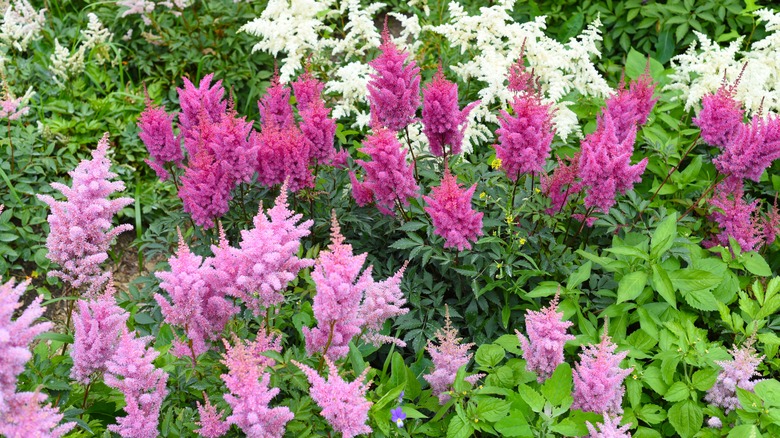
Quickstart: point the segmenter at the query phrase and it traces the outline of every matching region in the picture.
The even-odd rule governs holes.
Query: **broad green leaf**
[[[712,293],[706,290],[697,290],[684,293],[684,299],[689,305],[699,310],[706,311],[718,311],[718,301]]]
[[[476,412],[479,419],[490,422],[495,422],[505,417],[509,412],[511,402],[493,397],[481,397],[475,398],[476,406]]]
[[[673,213],[665,218],[658,226],[652,236],[651,243],[651,257],[656,259],[669,250],[672,246],[677,234],[677,214]]]
[[[780,381],[773,379],[768,380],[763,380],[757,383],[754,388],[755,394],[759,396],[763,400],[766,405],[780,407]]]
[[[658,424],[665,420],[667,416],[665,410],[661,407],[657,405],[653,404],[646,404],[641,406],[641,408],[635,411],[637,417],[650,424]]]
[[[744,424],[735,427],[728,433],[728,438],[761,438],[762,435],[756,425],[752,424]]]
[[[502,347],[494,344],[483,344],[478,349],[475,356],[475,360],[479,366],[491,368],[496,366],[504,359],[506,352]]]
[[[761,411],[762,407],[762,402],[760,397],[753,392],[747,391],[741,388],[737,387],[736,389],[737,397],[739,401],[741,408],[748,412],[756,413]]]
[[[618,246],[614,247],[605,249],[605,251],[615,254],[628,256],[637,258],[645,260],[649,260],[649,255],[645,252],[634,247],[622,246]]]
[[[707,290],[716,286],[721,282],[721,277],[703,270],[689,269],[681,269],[675,271],[669,272],[669,277],[674,287],[684,293],[692,291]]]
[[[570,365],[565,362],[557,366],[551,377],[547,379],[541,387],[541,391],[545,398],[555,406],[559,406],[567,396],[571,395],[572,385],[572,371]]]
[[[700,391],[706,391],[710,389],[714,384],[717,378],[718,370],[711,368],[707,368],[696,371],[693,375],[692,381],[694,388]]]
[[[625,70],[626,76],[631,79],[635,79],[642,75],[646,70],[648,61],[648,57],[639,52],[635,49],[631,48],[627,56]],[[658,79],[663,71],[663,67],[660,62],[653,58],[649,58],[651,76]]]
[[[572,273],[569,277],[567,281],[566,288],[571,290],[577,287],[582,283],[586,281],[590,278],[591,272],[592,262],[588,261]]]
[[[672,307],[676,308],[676,294],[672,283],[666,271],[659,265],[654,264],[652,265],[653,275],[652,280],[654,289],[663,297],[665,301],[669,303]]]
[[[545,402],[544,397],[535,390],[529,386],[524,384],[520,384],[517,389],[517,391],[520,396],[531,408],[535,412],[541,412],[544,406]]]
[[[758,276],[767,277],[772,275],[772,271],[769,265],[761,255],[755,252],[748,252],[743,254],[741,261],[745,268],[747,270],[753,274]]]
[[[469,437],[473,434],[474,430],[471,424],[467,423],[462,420],[460,416],[454,415],[450,420],[447,431],[447,438],[465,438]]]
[[[687,386],[682,382],[678,381],[671,385],[664,396],[664,400],[671,402],[676,402],[684,400],[690,395],[689,390]]]
[[[701,429],[703,420],[703,413],[701,408],[692,400],[684,400],[673,405],[668,411],[668,418],[675,430],[681,438],[691,438]]]
[[[508,416],[498,421],[494,426],[496,430],[501,436],[512,437],[533,437],[533,434],[522,413],[518,411],[511,411]]]
[[[633,300],[641,294],[647,282],[648,277],[646,272],[642,271],[636,271],[626,275],[620,280],[617,295],[617,303]]]

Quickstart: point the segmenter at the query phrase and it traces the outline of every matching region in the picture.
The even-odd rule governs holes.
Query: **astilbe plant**
[[[564,312],[558,312],[558,304],[559,294],[556,294],[548,307],[540,311],[527,311],[525,324],[528,339],[516,330],[517,335],[523,349],[523,356],[527,363],[526,369],[537,374],[537,380],[541,383],[551,376],[557,366],[564,362],[564,346],[567,341],[574,340],[574,336],[568,334],[567,329],[574,323],[562,320]]]
[[[400,51],[390,38],[389,32],[385,23],[380,49],[381,55],[368,64],[376,71],[371,74],[371,79],[368,84],[368,96],[372,115],[377,121],[379,125],[396,132],[401,131],[415,120],[417,109],[420,105],[420,70],[413,60],[406,64],[409,53]]]
[[[580,157],[578,152],[572,157],[558,157],[558,165],[550,176],[542,175],[541,180],[541,191],[550,198],[550,207],[545,210],[547,214],[554,215],[560,213],[571,197],[579,193],[581,189],[581,185],[577,182],[578,166]]]
[[[380,334],[382,327],[388,319],[408,313],[409,309],[403,307],[407,302],[400,287],[401,279],[409,262],[405,262],[402,268],[392,276],[380,282],[373,282],[365,289],[365,296],[359,309],[359,313],[363,320],[363,328],[366,340],[376,346],[386,343],[391,343],[404,348],[407,344],[400,339]]]
[[[301,118],[300,129],[306,141],[310,143],[309,148],[310,159],[320,164],[325,163],[335,158],[334,142],[336,127],[336,121],[330,117],[330,110],[326,107],[321,95],[324,84],[316,79],[309,71],[298,78],[292,85],[297,102],[298,111]]]
[[[623,380],[632,372],[633,368],[624,369],[620,368],[620,362],[627,356],[628,352],[613,353],[617,347],[607,333],[606,329],[599,344],[585,346],[580,356],[580,361],[576,364],[573,374],[574,391],[572,408],[594,413],[617,415],[622,413],[622,400],[625,390],[623,386]]]
[[[476,188],[476,183],[469,188],[464,190],[459,185],[455,176],[447,168],[439,186],[432,189],[432,195],[422,197],[428,205],[425,210],[431,217],[434,228],[434,233],[445,239],[444,248],[456,248],[460,251],[471,248],[471,242],[475,241],[477,237],[483,234],[482,227],[483,213],[475,211],[472,207],[471,200]]]
[[[173,122],[175,115],[167,113],[163,107],[153,105],[151,100],[147,95],[146,107],[139,117],[137,125],[140,130],[139,135],[151,157],[145,161],[156,173],[160,180],[165,181],[171,176],[165,167],[168,163],[179,166],[183,159],[183,155],[179,138],[174,135]]]
[[[109,425],[109,430],[127,438],[154,438],[158,436],[158,427],[160,409],[163,401],[167,395],[166,383],[169,376],[165,371],[154,366],[153,361],[159,356],[159,352],[146,346],[152,337],[137,337],[135,332],[128,332],[126,328],[113,355],[106,365],[107,369],[104,380],[107,386],[120,390],[124,394],[126,404],[124,408],[127,416],[117,418],[117,424]]]
[[[740,103],[734,98],[739,81],[729,86],[724,82],[719,89],[714,93],[706,95],[702,98],[702,108],[697,116],[692,121],[700,128],[702,139],[709,144],[721,148],[725,148],[744,121],[745,113]]]
[[[214,227],[214,219],[223,216],[229,209],[229,202],[231,198],[227,165],[216,160],[207,150],[199,150],[194,155],[190,154],[179,192],[179,196],[182,200],[184,212],[189,213],[194,223],[207,229]]]
[[[0,435],[11,438],[24,438],[37,436],[58,437],[62,436],[75,426],[75,422],[58,425],[64,416],[57,410],[49,405],[42,405],[48,397],[38,392],[16,392],[18,376],[24,371],[25,365],[32,357],[29,347],[34,338],[52,327],[50,322],[34,323],[44,313],[44,308],[40,305],[43,297],[38,297],[13,320],[14,314],[22,304],[20,300],[30,282],[28,280],[15,286],[13,279],[0,285]]]
[[[107,252],[113,239],[122,232],[133,229],[132,225],[124,224],[112,228],[112,217],[127,205],[133,203],[133,199],[126,197],[109,199],[112,193],[124,190],[124,183],[120,181],[109,181],[117,175],[109,170],[111,163],[106,157],[108,146],[108,132],[98,143],[97,147],[92,153],[92,160],[82,160],[74,171],[68,172],[73,181],[71,188],[58,182],[50,185],[65,196],[66,201],[58,201],[48,195],[37,195],[39,199],[52,208],[48,218],[50,229],[47,239],[48,259],[59,265],[61,269],[49,271],[48,276],[61,278],[75,288],[85,286],[88,294],[95,294],[108,279],[109,274],[102,271],[100,266],[108,257]]]
[[[597,423],[595,427],[589,422],[585,421],[589,432],[589,438],[631,438],[631,435],[628,431],[630,427],[630,423],[620,426],[621,416],[612,417],[604,412],[603,416],[604,420],[603,423]]]
[[[179,231],[179,246],[176,254],[169,258],[170,271],[159,271],[154,275],[161,280],[160,288],[166,292],[170,300],[158,293],[153,296],[160,307],[166,323],[183,328],[187,339],[186,344],[177,339],[173,343],[173,354],[180,357],[190,355],[195,362],[198,356],[208,350],[211,342],[220,339],[225,325],[231,316],[239,311],[225,296],[224,290],[218,286],[219,281],[213,267],[200,256],[193,254]]]
[[[436,345],[429,339],[426,349],[430,355],[433,363],[433,370],[422,377],[430,384],[434,396],[438,397],[440,404],[444,405],[451,397],[449,393],[456,378],[456,374],[461,367],[466,366],[473,355],[467,352],[476,344],[470,343],[461,344],[461,338],[457,337],[457,331],[451,324],[448,307],[445,313],[445,325],[434,333],[439,345]],[[466,381],[473,384],[483,375],[476,374],[467,377]]]
[[[752,251],[759,247],[764,237],[761,227],[761,222],[757,216],[758,200],[749,202],[744,199],[745,195],[742,188],[730,188],[725,181],[716,186],[714,196],[708,200],[709,204],[717,209],[708,217],[718,225],[721,231],[711,239],[704,242],[704,246],[709,247],[716,245],[728,247],[730,237],[734,239],[744,251]]]
[[[461,110],[458,103],[458,88],[457,84],[447,80],[444,75],[441,63],[437,72],[431,81],[423,88],[423,103],[422,116],[423,132],[427,137],[432,154],[441,157],[447,155],[446,147],[450,146],[449,155],[453,156],[460,153],[469,114],[474,107],[480,103],[479,101],[473,102]]]
[[[372,200],[376,203],[376,207],[383,213],[387,215],[393,215],[393,210],[396,205],[400,208],[409,205],[409,199],[416,197],[419,188],[414,178],[413,166],[406,162],[405,152],[393,131],[381,128],[376,128],[374,133],[365,139],[362,151],[370,156],[373,161],[355,160],[365,171],[364,182],[360,182],[351,174],[353,190],[353,195],[360,206],[366,205]]]
[[[266,89],[266,94],[258,103],[259,110],[263,129],[273,128],[279,130],[283,130],[294,125],[293,109],[290,103],[290,89],[279,81],[279,76],[275,74],[272,81],[271,86]]]
[[[223,420],[222,414],[208,399],[204,393],[205,402],[202,405],[200,402],[196,402],[200,419],[195,423],[200,427],[194,430],[198,435],[207,438],[217,438],[225,435],[230,428],[230,423]]]
[[[255,438],[283,437],[286,423],[293,419],[293,413],[286,407],[269,408],[269,403],[279,392],[279,388],[270,388],[270,374],[263,371],[266,367],[273,366],[276,362],[261,354],[267,351],[281,352],[281,346],[279,337],[265,334],[265,328],[261,327],[255,340],[251,342],[242,341],[234,335],[234,343],[232,347],[225,341],[226,353],[222,363],[228,367],[228,373],[221,376],[230,392],[223,397],[232,409],[232,414],[227,417],[226,423],[237,425],[247,436]]]
[[[281,127],[271,125],[264,125],[260,134],[254,134],[250,141],[258,145],[258,154],[257,169],[259,182],[269,188],[287,182],[289,190],[293,192],[314,186],[314,179],[309,167],[310,149],[312,145],[294,123]]]
[[[739,407],[739,401],[737,395],[737,387],[750,392],[758,381],[752,379],[759,375],[757,368],[765,356],[758,355],[752,345],[754,340],[752,338],[740,348],[734,346],[731,351],[734,360],[714,362],[722,368],[718,375],[714,386],[710,388],[705,396],[705,401],[725,409],[726,414]]]
[[[226,293],[241,299],[254,314],[258,316],[261,310],[281,303],[284,299],[282,293],[289,283],[298,275],[299,271],[314,264],[314,260],[296,257],[301,245],[301,239],[309,235],[313,221],[309,220],[299,223],[302,216],[289,209],[287,201],[287,185],[285,184],[271,209],[266,214],[261,208],[253,219],[254,229],[241,231],[241,241],[238,248],[230,247],[222,234],[219,246],[212,247],[215,255],[214,266]]]
[[[224,91],[221,80],[217,81],[212,87],[211,83],[215,74],[211,73],[202,78],[198,87],[184,77],[184,88],[177,88],[181,110],[178,120],[181,132],[186,138],[197,139],[197,130],[203,116],[212,123],[217,123],[223,118],[227,108],[227,102],[223,101]]]
[[[77,303],[78,310],[73,320],[74,330],[74,342],[70,352],[73,362],[73,366],[71,370],[71,377],[80,383],[85,384],[92,383],[97,375],[105,371],[107,362],[113,355],[118,345],[121,335],[125,332],[126,324],[129,314],[117,305],[114,297],[115,291],[112,280],[109,280],[105,291],[97,298],[89,301],[81,300]]]
[[[321,414],[336,432],[340,432],[344,438],[350,438],[363,434],[369,434],[373,431],[366,423],[368,419],[368,412],[373,404],[364,398],[370,383],[363,383],[370,368],[366,368],[353,382],[346,382],[338,375],[338,370],[332,361],[326,357],[325,359],[329,371],[327,380],[323,379],[315,370],[297,361],[293,361],[306,375],[311,385],[310,396],[322,409]]]

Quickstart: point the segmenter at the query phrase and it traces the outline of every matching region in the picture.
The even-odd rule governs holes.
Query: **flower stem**
[[[699,204],[703,199],[706,196],[719,184],[731,174],[726,174],[720,179],[716,176],[715,180],[702,194],[696,201],[692,203],[690,207],[677,219],[677,223],[681,220],[695,208],[695,206]]]
[[[324,364],[325,358],[332,343],[336,321],[331,321],[329,327],[329,332],[328,339],[324,348],[317,370],[319,374],[320,370],[321,371]]]
[[[407,145],[409,149],[409,151],[412,157],[413,165],[415,180],[419,180],[419,177],[417,167],[416,159],[411,144],[410,137],[408,129],[408,125],[404,127],[404,129],[405,137]],[[446,157],[445,155],[445,159],[446,161]]]

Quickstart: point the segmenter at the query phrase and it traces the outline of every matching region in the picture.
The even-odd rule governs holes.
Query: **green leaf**
[[[481,397],[475,398],[476,406],[476,412],[479,419],[490,422],[497,422],[506,416],[509,412],[511,403],[510,402],[493,397]]]
[[[645,252],[634,247],[622,246],[618,246],[614,247],[605,249],[606,252],[633,257],[645,260],[649,260],[649,255]]]
[[[566,288],[571,290],[578,286],[589,279],[591,274],[592,262],[588,261],[571,274],[568,279],[566,284]]]
[[[518,411],[511,411],[508,416],[498,421],[494,426],[495,430],[502,436],[511,437],[533,437],[533,433],[525,419],[522,412]]]
[[[667,416],[666,411],[661,407],[657,405],[653,404],[645,404],[635,411],[637,417],[650,424],[658,424],[665,420]]]
[[[681,438],[691,438],[701,429],[703,420],[703,413],[701,408],[692,400],[686,400],[673,405],[668,411],[668,418],[670,423]]]
[[[693,374],[692,381],[694,388],[700,391],[706,391],[710,389],[714,384],[717,378],[719,371],[715,369],[711,368],[705,368],[697,371]]]
[[[753,393],[754,392],[747,391],[741,388],[737,387],[736,390],[737,397],[741,406],[745,411],[755,413],[760,412],[762,407],[762,402],[759,396]]]
[[[504,359],[506,352],[502,347],[494,344],[483,344],[478,349],[476,353],[475,360],[479,366],[491,368],[496,366]]]
[[[448,426],[447,433],[447,438],[465,438],[469,437],[473,434],[474,430],[471,424],[467,423],[462,420],[460,416],[454,415],[451,419]]]
[[[628,274],[620,280],[617,295],[617,303],[633,300],[641,294],[647,282],[648,276],[646,272],[642,271],[636,271]]]
[[[684,299],[689,305],[699,310],[706,311],[718,311],[718,301],[712,293],[706,290],[697,290],[684,293]]]
[[[636,79],[645,72],[648,61],[647,57],[633,48],[631,48],[626,59],[625,72],[627,77],[631,79]],[[663,66],[660,62],[653,58],[649,58],[650,66],[650,73],[653,78],[659,78],[663,71]]]
[[[677,233],[677,214],[675,212],[664,219],[658,226],[652,236],[651,241],[651,257],[655,259],[659,258],[663,254],[671,248],[676,237]]]
[[[745,268],[751,273],[758,276],[767,277],[772,275],[772,271],[769,265],[761,255],[755,252],[748,252],[743,254],[740,260]]]
[[[663,297],[665,301],[669,303],[672,307],[676,308],[676,294],[672,283],[667,273],[660,265],[652,264],[653,275],[652,280],[654,289]]]
[[[572,371],[570,365],[564,362],[557,366],[551,377],[547,379],[541,387],[541,391],[545,398],[554,406],[558,406],[562,404],[563,400],[571,394],[572,386]]]
[[[728,433],[728,438],[758,438],[763,437],[756,425],[752,424],[744,424],[735,427]]]
[[[664,396],[664,400],[671,402],[676,402],[684,400],[690,395],[689,390],[687,386],[682,382],[678,381],[671,385]]]
[[[545,402],[545,398],[535,390],[527,385],[523,384],[520,384],[517,389],[517,391],[520,396],[531,408],[535,412],[541,412],[544,406]]]
[[[754,388],[755,394],[759,396],[767,406],[780,406],[780,381],[773,379],[770,380],[763,380],[757,383]]]
[[[676,46],[672,32],[668,29],[664,29],[658,36],[656,47],[656,52],[655,59],[657,59],[659,63],[666,64],[674,54]]]
[[[703,270],[691,269],[681,269],[675,271],[669,272],[669,277],[674,287],[684,293],[687,292],[711,289],[718,285],[722,277]]]

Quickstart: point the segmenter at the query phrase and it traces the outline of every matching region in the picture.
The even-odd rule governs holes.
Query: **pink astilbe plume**
[[[221,376],[231,393],[224,395],[225,401],[232,407],[232,414],[226,419],[227,423],[237,425],[248,437],[260,438],[283,437],[286,423],[293,419],[293,413],[286,407],[269,408],[269,403],[279,392],[279,388],[269,388],[271,374],[264,372],[265,368],[276,364],[273,360],[261,354],[267,351],[281,352],[281,345],[278,336],[265,336],[265,328],[261,327],[254,342],[245,342],[233,335],[234,343],[232,347],[225,341],[226,351],[223,362],[228,368],[228,373]]]
[[[476,188],[476,183],[467,189],[462,189],[456,178],[447,168],[439,186],[432,189],[432,195],[422,197],[429,206],[424,209],[431,217],[434,227],[434,232],[445,239],[444,248],[456,248],[460,251],[471,248],[471,242],[476,241],[477,236],[483,235],[482,226],[483,213],[473,211],[471,200]]]
[[[123,437],[134,438],[154,438],[158,436],[157,429],[161,404],[168,392],[165,386],[169,375],[163,370],[155,367],[152,363],[160,354],[152,348],[147,348],[147,344],[153,337],[136,337],[136,333],[125,330],[112,358],[107,363],[107,370],[104,380],[107,386],[120,390],[124,395],[126,404],[124,408],[127,416],[117,418],[117,424],[108,425],[109,430],[118,434]]]
[[[221,80],[215,82],[213,86],[210,85],[214,75],[213,73],[206,76],[202,79],[197,87],[185,77],[184,80],[184,88],[177,88],[181,109],[179,120],[182,135],[185,137],[197,137],[198,125],[201,125],[201,118],[205,118],[209,123],[219,123],[225,116],[228,103],[223,100],[224,90]]]
[[[191,356],[194,362],[200,354],[208,350],[211,342],[220,339],[227,320],[238,311],[214,285],[209,277],[216,275],[208,264],[203,262],[203,258],[192,253],[179,231],[179,246],[176,254],[168,259],[171,271],[159,271],[154,275],[161,280],[160,288],[166,292],[170,300],[158,293],[153,296],[160,306],[166,323],[184,330],[187,341],[175,340],[172,352],[177,356]]]
[[[293,111],[290,102],[290,89],[279,81],[278,73],[275,73],[271,84],[266,90],[266,94],[258,103],[262,127],[263,130],[273,128],[279,130],[284,130],[294,124]]]
[[[73,181],[71,188],[58,182],[50,185],[65,196],[66,201],[57,201],[50,195],[37,195],[39,199],[52,208],[48,218],[50,229],[47,239],[48,259],[60,266],[59,270],[49,271],[48,276],[61,278],[75,288],[86,286],[88,294],[95,294],[107,280],[109,274],[101,270],[100,266],[108,257],[107,252],[113,239],[122,232],[133,229],[132,225],[124,224],[112,228],[112,219],[115,214],[135,200],[127,197],[108,199],[112,193],[124,190],[124,183],[120,181],[109,181],[117,175],[109,170],[111,163],[106,157],[108,146],[108,132],[98,143],[97,149],[92,152],[92,160],[82,160],[74,171],[68,172]]]
[[[510,180],[514,182],[522,174],[542,172],[544,164],[550,153],[550,147],[554,134],[551,105],[542,102],[540,93],[528,85],[524,91],[516,94],[511,103],[513,116],[501,109],[501,115],[499,119],[500,127],[496,132],[499,142],[495,147],[496,157],[501,160],[501,165]],[[513,85],[512,75],[510,73],[510,87],[520,87],[520,84]]]
[[[630,136],[632,127],[637,127],[645,123],[657,100],[653,98],[655,86],[647,69],[640,77],[630,83],[627,90],[622,79],[618,88],[618,92],[606,100],[604,113],[608,113],[613,121],[618,143],[622,143],[626,137]],[[649,62],[647,68],[649,69]]]
[[[475,106],[479,104],[479,101],[473,102],[461,110],[458,103],[458,86],[444,77],[441,63],[431,82],[427,84],[423,90],[423,106],[422,115],[423,131],[428,139],[432,154],[440,157],[446,154],[446,146],[450,146],[449,155],[455,155],[460,154],[468,115]]]
[[[749,123],[741,123],[726,143],[721,154],[712,161],[719,173],[728,175],[727,181],[733,186],[739,185],[743,179],[749,179],[758,182],[762,174],[776,159],[780,158],[780,118],[770,116],[766,120],[756,117]]]
[[[268,188],[287,182],[289,191],[296,192],[301,189],[314,186],[313,174],[309,168],[311,143],[306,139],[298,127],[292,123],[283,128],[278,128],[274,126],[264,126],[260,134],[253,133],[249,142],[256,142],[258,150],[258,180]]]
[[[257,166],[258,145],[249,141],[249,136],[252,131],[252,122],[245,121],[245,117],[238,117],[231,100],[225,118],[218,124],[213,125],[213,136],[219,140],[211,143],[212,152],[216,159],[227,166],[231,188],[240,182],[250,182]]]
[[[559,292],[555,296],[548,307],[539,311],[527,311],[525,324],[528,338],[524,337],[520,332],[515,330],[523,350],[523,356],[527,363],[526,369],[536,373],[538,382],[542,383],[553,374],[558,365],[564,362],[564,346],[567,341],[576,339],[575,337],[567,333],[567,329],[572,326],[572,322],[562,320],[564,313],[558,311]]]
[[[183,177],[181,186],[178,194],[182,201],[184,211],[190,214],[194,223],[206,229],[213,228],[215,220],[229,211],[229,202],[232,197],[230,193],[232,189],[230,171],[225,163],[219,162],[208,150],[200,150],[193,156],[191,155]]]
[[[725,409],[726,414],[739,407],[740,403],[735,389],[740,388],[747,391],[753,391],[754,386],[760,380],[751,380],[759,375],[757,368],[765,356],[758,356],[753,346],[753,339],[749,339],[740,349],[735,346],[730,350],[734,360],[714,362],[722,368],[713,387],[709,389],[705,397],[705,401]]]
[[[126,329],[126,324],[129,314],[117,305],[114,297],[115,291],[112,280],[110,280],[103,294],[96,299],[89,301],[80,300],[77,304],[78,310],[73,319],[74,331],[74,342],[70,353],[73,360],[73,367],[71,371],[71,377],[84,385],[91,383],[94,379],[94,375],[102,373],[106,370],[106,363],[113,355],[119,342],[120,337]]]
[[[581,189],[580,185],[576,182],[580,157],[579,151],[572,157],[558,157],[558,165],[554,170],[551,176],[541,175],[541,191],[550,198],[550,208],[545,210],[547,214],[554,215],[560,213],[571,197],[579,193]]]
[[[538,95],[540,92],[540,87],[539,80],[535,75],[533,69],[529,70],[525,65],[525,45],[526,41],[524,40],[521,48],[521,52],[516,62],[510,66],[507,78],[508,82],[508,90],[516,94],[534,94]]]
[[[315,261],[296,257],[301,245],[301,239],[309,235],[313,221],[309,220],[299,223],[303,215],[292,212],[288,207],[286,185],[283,186],[274,206],[266,214],[262,210],[262,206],[253,220],[254,228],[250,230],[242,230],[239,248],[229,247],[223,236],[219,247],[212,247],[215,254],[214,268],[224,277],[223,283],[229,285],[225,292],[240,299],[258,316],[262,309],[279,304],[285,300],[282,293],[287,286],[298,274],[301,269],[312,266]]]
[[[361,326],[365,323],[359,311],[364,292],[374,283],[371,276],[372,266],[368,267],[361,276],[360,272],[368,254],[353,255],[351,246],[345,242],[334,212],[332,220],[332,234],[330,246],[320,253],[311,276],[315,283],[317,292],[313,299],[313,313],[319,324],[312,328],[303,327],[307,353],[312,355],[318,352],[323,353],[333,361],[348,354],[350,340],[361,331]]]
[[[367,424],[369,410],[373,404],[364,398],[370,383],[363,383],[370,368],[366,368],[353,382],[346,382],[338,375],[338,370],[331,360],[326,357],[325,360],[329,369],[327,382],[313,369],[296,361],[292,362],[301,369],[307,377],[311,385],[310,392],[311,397],[322,409],[321,414],[328,422],[335,431],[341,433],[343,438],[350,438],[363,434],[369,434],[373,431]]]
[[[0,435],[11,438],[25,438],[38,436],[57,437],[62,436],[75,426],[75,422],[57,426],[64,416],[55,408],[44,404],[47,395],[36,392],[16,392],[17,378],[24,370],[26,362],[31,359],[32,355],[28,348],[33,339],[53,326],[50,322],[34,323],[45,312],[40,303],[44,297],[38,296],[22,313],[16,313],[22,305],[21,299],[30,281],[22,282],[15,286],[13,279],[0,285]],[[13,319],[15,313],[19,315]]]
[[[400,347],[405,347],[406,343],[399,339],[389,336],[381,335],[380,332],[384,324],[388,319],[408,313],[409,309],[403,308],[406,300],[400,288],[401,279],[408,264],[408,260],[397,273],[383,281],[373,283],[365,289],[365,299],[358,310],[364,322],[365,340],[376,346],[386,343],[392,343]]]
[[[761,219],[763,237],[766,245],[772,245],[780,232],[780,211],[778,211],[777,202],[777,193],[776,195],[773,204],[769,209],[766,216]],[[0,213],[2,210],[0,207]]]
[[[334,143],[336,128],[336,121],[329,117],[330,109],[326,108],[321,99],[311,102],[305,109],[300,110],[301,120],[300,129],[304,138],[309,144],[309,151],[310,159],[322,164],[326,164],[335,157],[336,151],[334,147]]]
[[[195,423],[200,427],[194,430],[198,435],[207,438],[217,438],[225,435],[230,428],[230,423],[224,421],[222,412],[218,411],[216,406],[212,405],[204,392],[205,403],[203,405],[196,401],[199,415],[199,421]]]
[[[758,199],[748,203],[744,198],[744,190],[740,187],[731,190],[725,183],[721,183],[716,187],[714,196],[709,199],[709,204],[717,209],[708,217],[718,225],[721,231],[710,240],[703,242],[705,246],[721,245],[729,248],[729,237],[735,239],[743,251],[754,251],[762,242],[761,222],[757,215]]]
[[[296,105],[299,112],[305,111],[312,105],[322,101],[322,93],[324,88],[324,84],[316,78],[308,71],[301,75],[300,75],[296,81],[292,83],[292,86],[296,100]]]
[[[623,380],[632,372],[634,368],[624,369],[620,368],[620,362],[627,356],[628,352],[613,353],[617,347],[606,332],[606,326],[600,344],[584,346],[580,356],[580,360],[575,366],[573,377],[574,388],[572,409],[579,409],[583,411],[614,415],[622,414],[622,400],[625,390],[623,386]]]
[[[366,193],[371,193],[378,209],[386,215],[392,215],[397,202],[402,206],[408,206],[410,198],[416,197],[419,189],[414,178],[413,166],[406,162],[406,149],[403,149],[394,132],[387,129],[378,128],[372,135],[366,137],[362,151],[371,157],[372,161],[355,160],[366,171],[363,183],[353,180],[353,194],[359,194],[360,198],[355,197],[359,204],[367,198]],[[355,188],[356,181],[359,188]]]
[[[173,114],[168,114],[163,107],[155,106],[147,95],[146,108],[140,115],[137,125],[140,130],[139,136],[145,145],[151,158],[145,161],[156,173],[162,181],[167,180],[170,176],[164,166],[169,163],[179,166],[183,159],[183,153],[181,148],[180,139],[176,138],[173,131]]]
[[[589,432],[588,438],[631,438],[631,435],[628,431],[630,427],[631,423],[629,423],[623,426],[620,426],[621,416],[612,417],[605,413],[603,414],[604,422],[602,423],[597,423],[598,431],[590,422],[586,421],[586,425]]]
[[[457,329],[452,327],[448,308],[446,308],[445,319],[445,326],[439,329],[435,334],[439,346],[435,345],[429,339],[426,349],[430,355],[433,363],[433,368],[432,372],[423,376],[426,381],[430,384],[433,395],[438,397],[441,405],[445,404],[451,397],[449,393],[455,380],[458,370],[467,364],[473,355],[467,352],[476,344],[471,343],[461,344],[461,338],[457,337]],[[475,374],[465,379],[473,384],[483,375]]]
[[[734,97],[739,81],[729,86],[724,82],[716,93],[706,95],[702,99],[702,108],[697,117],[692,120],[700,129],[702,139],[709,144],[721,148],[725,147],[743,124],[745,114],[741,104]]]
[[[420,105],[420,71],[413,59],[405,66],[409,53],[401,52],[391,39],[386,23],[382,34],[381,55],[368,64],[376,71],[371,74],[371,78],[368,84],[368,95],[372,116],[377,119],[379,125],[396,132],[403,130],[407,125],[414,121],[417,109]]]

